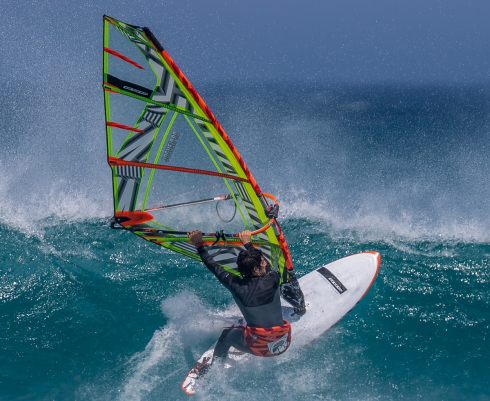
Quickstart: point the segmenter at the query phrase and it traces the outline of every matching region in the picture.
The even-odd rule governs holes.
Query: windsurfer
[[[204,264],[232,294],[247,323],[245,327],[230,327],[223,331],[215,347],[213,360],[225,361],[231,346],[243,352],[265,357],[276,356],[286,351],[291,341],[291,328],[289,323],[283,319],[280,301],[280,274],[272,270],[262,255],[261,251],[254,248],[251,242],[251,232],[247,230],[238,234],[245,248],[240,253],[237,259],[237,263],[240,276],[230,273],[214,261],[203,245],[202,235],[201,231],[193,230],[188,233],[190,240],[195,246]],[[209,363],[195,364],[193,371],[199,376],[207,370]]]

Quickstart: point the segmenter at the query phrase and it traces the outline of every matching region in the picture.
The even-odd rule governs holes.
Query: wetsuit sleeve
[[[246,244],[243,246],[247,249],[245,250],[250,250],[254,248],[252,243],[250,242]]]
[[[205,250],[204,246],[197,247],[197,249],[202,261],[207,268],[211,271],[224,286],[229,289],[233,279],[236,276],[228,272],[218,264],[214,260],[210,254]]]

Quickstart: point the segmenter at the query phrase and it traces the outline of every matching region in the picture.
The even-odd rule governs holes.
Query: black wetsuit
[[[263,277],[246,278],[242,278],[227,271],[215,262],[205,249],[204,246],[199,246],[198,251],[204,264],[232,294],[246,321],[248,326],[254,327],[267,328],[276,326],[280,326],[284,324],[280,301],[280,292],[279,288],[280,278],[279,273],[271,270],[270,266],[266,266],[266,273]],[[243,352],[252,353],[244,343],[243,338],[243,330],[230,328],[223,331],[214,352],[214,358],[226,359],[229,348],[232,346]],[[245,249],[252,249],[253,245],[249,243],[245,245]]]

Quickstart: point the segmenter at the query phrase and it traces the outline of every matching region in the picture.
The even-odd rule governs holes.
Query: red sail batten
[[[132,127],[112,122],[106,122],[106,125],[111,127],[132,131],[139,133],[144,133],[145,131]]]
[[[143,67],[137,63],[119,53],[113,50],[106,47],[104,47],[104,51],[126,62],[140,69],[144,70],[144,67]]]
[[[137,167],[158,169],[162,170],[175,171],[189,173],[207,175],[221,177],[249,183],[248,179],[230,175],[226,174],[203,170],[186,168],[173,166],[160,165],[154,164],[129,161],[124,160],[113,157],[108,157],[108,161],[109,165],[114,166],[133,166]]]

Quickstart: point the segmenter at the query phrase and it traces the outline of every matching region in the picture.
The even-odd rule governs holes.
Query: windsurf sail
[[[127,24],[104,15],[103,81],[106,124],[108,162],[112,170],[114,206],[113,228],[123,228],[149,241],[189,257],[200,260],[196,250],[187,237],[187,232],[193,229],[202,230],[208,251],[221,266],[236,274],[236,257],[243,247],[236,233],[248,229],[253,232],[252,243],[261,250],[269,263],[285,280],[285,272],[293,268],[287,244],[276,220],[278,205],[273,196],[263,193],[224,130],[196,91],[149,29]]]

